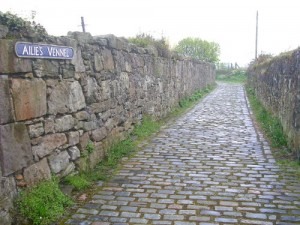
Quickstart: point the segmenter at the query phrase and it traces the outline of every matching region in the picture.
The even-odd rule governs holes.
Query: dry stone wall
[[[276,115],[280,120],[283,126],[283,128],[288,137],[289,144],[296,151],[300,152],[300,49],[296,50],[266,61],[262,63],[255,63],[249,67],[248,72],[249,84],[254,90],[256,95],[266,108]]]
[[[9,216],[7,212],[10,207],[19,187],[34,185],[41,180],[50,178],[51,174],[64,176],[74,171],[92,167],[104,157],[109,145],[117,139],[122,139],[145,114],[160,118],[165,116],[184,97],[215,82],[215,70],[212,64],[182,58],[178,55],[172,54],[167,57],[159,56],[156,48],[140,48],[112,35],[92,37],[89,33],[70,32],[66,37],[21,38],[17,40],[6,38],[5,29],[1,29],[0,50],[0,167],[0,182],[0,223],[5,224]],[[72,47],[75,53],[72,60],[37,59],[18,58],[15,54],[14,46],[17,41],[31,41]],[[88,166],[86,158],[82,157],[88,143],[93,143],[95,150],[89,155]]]

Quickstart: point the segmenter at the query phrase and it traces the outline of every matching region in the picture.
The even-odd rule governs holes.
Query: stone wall
[[[184,97],[215,82],[215,67],[211,64],[185,59],[175,54],[171,54],[167,57],[159,56],[156,48],[141,48],[129,43],[124,39],[110,35],[93,37],[89,33],[70,32],[67,37],[45,37],[41,38],[33,37],[29,39],[22,37],[18,40],[6,38],[5,29],[1,29],[0,42],[0,167],[0,201],[0,224],[6,224],[9,219],[8,210],[12,204],[12,199],[21,187],[33,185],[42,180],[50,178],[51,174],[64,176],[74,171],[92,167],[104,157],[109,145],[115,140],[122,139],[145,114],[151,115],[157,118],[164,117]],[[15,57],[14,48],[15,43],[20,40],[67,46],[71,46],[75,52],[74,58],[70,60],[28,59]],[[95,150],[89,157],[90,165],[86,164],[86,158],[82,157],[88,142],[93,143]]]
[[[300,150],[300,49],[290,52],[284,54],[260,63],[255,63],[249,67],[248,72],[249,84],[254,90],[256,95],[266,108],[277,116],[280,120],[283,126],[283,128],[288,137],[289,144],[295,152]]]

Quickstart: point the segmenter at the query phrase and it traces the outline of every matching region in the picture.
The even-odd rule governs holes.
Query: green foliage
[[[31,22],[21,18],[9,12],[4,13],[0,11],[0,24],[7,26],[11,34],[16,36],[21,35],[25,36],[32,35],[32,33],[37,33],[41,35],[47,35],[47,33],[45,29],[42,25],[36,23],[35,21]]]
[[[189,38],[182,39],[175,48],[175,52],[176,51],[186,56],[187,56],[203,61],[210,62],[214,63],[219,61],[220,49],[220,45],[214,42],[208,42],[208,41],[197,38],[193,38],[187,37]]]
[[[290,172],[294,174],[300,180],[300,164],[299,157],[292,152],[287,146],[287,139],[285,134],[284,134],[282,126],[279,119],[268,112],[257,98],[256,98],[254,90],[248,87],[246,90],[247,94],[252,110],[257,121],[259,125],[268,138],[273,148],[273,154],[277,162],[285,172]]]
[[[92,141],[89,141],[85,148],[85,149],[81,154],[81,156],[85,158],[89,156],[94,150],[95,146],[94,148],[94,145]]]
[[[133,135],[137,137],[139,139],[143,139],[150,136],[152,134],[159,130],[160,126],[161,126],[161,122],[159,121],[154,121],[151,117],[147,116],[144,116],[144,117],[141,124],[135,127],[134,132],[133,130]]]
[[[213,86],[208,86],[207,88],[196,91],[194,94],[179,101],[179,107],[183,109],[185,109],[191,107],[194,103],[199,101],[202,98],[214,88]]]
[[[118,164],[118,163],[123,157],[127,156],[132,152],[133,152],[135,146],[133,140],[130,138],[128,138],[126,139],[115,144],[114,144],[108,152],[106,163],[106,165],[111,166],[109,167],[115,168]]]
[[[90,187],[91,183],[86,177],[84,174],[80,174],[76,175],[70,175],[65,178],[64,181],[65,182],[71,185],[76,189],[74,190],[83,190],[89,187]]]
[[[250,103],[255,116],[261,127],[266,134],[269,139],[270,139],[272,148],[273,147],[285,147],[287,146],[287,142],[286,135],[284,134],[282,126],[279,119],[268,112],[257,98],[256,98],[254,90],[250,88],[247,88],[247,92]]]
[[[93,142],[89,141],[85,149],[86,149],[86,150],[90,155],[94,150],[94,146]]]
[[[237,69],[238,70],[233,70],[227,75],[221,74],[217,74],[217,80],[219,81],[233,83],[245,83],[247,79],[246,72],[245,70]]]
[[[44,225],[54,221],[63,214],[64,208],[71,205],[72,201],[68,197],[63,194],[59,188],[58,182],[55,178],[51,180],[42,182],[38,185],[32,188],[29,188],[22,192],[21,193],[18,202],[18,206],[22,215],[27,218],[35,225]]]
[[[258,59],[255,59],[251,62],[250,63],[249,67],[254,67],[254,68],[260,65],[264,65],[265,63],[269,63],[274,57],[270,54],[261,54],[256,58]]]
[[[155,39],[152,35],[144,33],[140,33],[142,34],[138,34],[134,37],[132,37],[128,38],[128,41],[140,47],[146,48],[147,47],[154,46],[157,50],[159,55],[164,57],[168,57],[170,53],[169,46],[168,42],[167,42],[166,38],[162,37],[161,39]]]

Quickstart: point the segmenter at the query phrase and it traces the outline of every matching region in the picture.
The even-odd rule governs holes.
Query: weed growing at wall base
[[[247,88],[247,94],[251,105],[251,109],[253,110],[255,116],[261,127],[271,142],[271,146],[276,148],[285,147],[287,146],[287,142],[286,135],[284,134],[282,126],[278,118],[277,118],[268,112],[256,97],[254,92],[252,88]]]
[[[277,163],[285,169],[292,168],[294,173],[300,179],[300,163],[298,158],[294,155],[292,153],[287,146],[287,139],[285,134],[284,134],[282,126],[279,119],[274,116],[268,112],[256,97],[253,89],[249,88],[246,89],[251,108],[258,123],[268,138],[273,149],[273,154],[276,159]]]
[[[204,89],[199,90],[194,93],[194,94],[179,101],[179,107],[174,109],[173,113],[172,111],[172,116],[183,113],[185,110],[193,106],[194,105],[201,99],[215,88],[215,87],[213,84],[212,86],[208,86]]]
[[[64,208],[71,205],[72,203],[71,199],[63,194],[60,189],[57,180],[53,178],[52,180],[41,182],[38,186],[25,190],[21,193],[17,203],[18,206],[22,215],[27,218],[35,225],[45,225],[56,220],[60,216],[64,213]]]

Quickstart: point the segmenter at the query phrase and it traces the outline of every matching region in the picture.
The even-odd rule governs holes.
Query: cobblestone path
[[[125,162],[118,174],[109,182],[104,184],[102,190],[95,194],[89,202],[79,208],[65,224],[95,225],[118,224],[141,224],[206,225],[224,224],[281,225],[300,224],[300,183],[291,175],[281,177],[282,173],[276,164],[271,154],[269,145],[263,137],[254,127],[249,110],[243,87],[239,85],[232,85],[220,84],[218,88],[184,116],[180,118],[173,124],[164,129],[155,137],[134,157]]]

